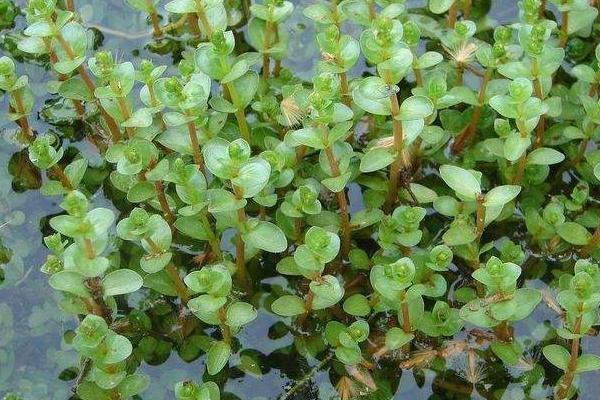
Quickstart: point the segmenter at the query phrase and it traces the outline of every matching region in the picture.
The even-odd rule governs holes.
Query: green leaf
[[[429,9],[432,13],[436,14],[440,14],[444,13],[449,10],[450,6],[451,7],[455,0],[429,0]]]
[[[412,96],[404,100],[400,106],[400,113],[397,119],[404,121],[415,120],[420,119],[424,119],[433,113],[434,109],[433,104],[429,98],[422,96]]]
[[[129,269],[121,269],[112,272],[105,276],[102,281],[103,292],[105,296],[112,296],[134,292],[141,288],[143,284],[143,280],[139,274]]]
[[[310,147],[317,149],[323,149],[326,147],[323,141],[322,133],[318,129],[309,127],[289,132],[286,138],[286,143],[292,146],[304,145]]]
[[[570,353],[563,347],[559,345],[554,344],[543,347],[543,353],[547,360],[551,363],[558,368],[562,370],[566,370],[569,362],[570,357]]]
[[[83,276],[77,273],[63,270],[52,275],[49,279],[49,285],[54,289],[61,291],[67,292],[78,296],[87,298],[91,296],[83,280]]]
[[[600,369],[600,356],[593,354],[583,354],[577,359],[577,363],[576,372],[579,373],[593,371]]]
[[[525,152],[530,145],[531,141],[529,137],[521,137],[519,134],[515,133],[509,136],[504,143],[503,152],[506,159],[512,162],[517,161]]]
[[[561,162],[565,159],[564,155],[558,151],[551,148],[542,147],[534,150],[528,154],[527,159],[527,164],[540,165],[548,165],[557,164]]]
[[[360,172],[366,173],[373,172],[384,168],[393,163],[395,158],[390,152],[390,151],[384,148],[372,148],[361,158],[360,167]]]
[[[257,312],[255,308],[250,304],[243,302],[235,302],[228,307],[226,313],[226,322],[228,326],[235,327],[240,327],[249,323],[254,320],[257,316]]]
[[[557,233],[562,239],[571,244],[579,246],[583,246],[588,243],[592,236],[586,228],[579,224],[575,222],[565,222],[557,227]]]
[[[207,354],[206,360],[206,364],[207,370],[210,375],[214,375],[221,371],[228,361],[231,353],[231,349],[229,345],[222,341],[216,341],[211,347]]]
[[[249,198],[258,194],[266,185],[269,179],[271,171],[271,167],[268,162],[261,158],[255,158],[244,164],[238,171],[238,175],[231,179],[232,183],[233,184],[241,189],[244,198]]]
[[[275,300],[271,305],[271,310],[276,314],[287,317],[303,314],[306,310],[305,309],[304,300],[297,296],[293,295],[284,295]]]
[[[322,277],[322,281],[312,281],[309,285],[311,291],[315,295],[313,300],[312,307],[313,310],[318,310],[330,307],[340,301],[344,294],[344,289],[340,284],[337,278],[330,275],[326,275]]]
[[[360,294],[354,294],[346,299],[343,304],[343,308],[345,312],[351,315],[356,316],[364,317],[370,314],[371,310],[370,304],[368,299],[364,295]]]
[[[397,327],[393,327],[388,330],[385,336],[385,343],[386,347],[390,350],[395,350],[400,348],[411,341],[414,337],[414,335],[410,333],[406,333],[403,329]]]
[[[511,201],[518,196],[521,190],[521,187],[516,185],[504,185],[496,187],[491,190],[485,195],[485,199],[484,204],[487,207],[494,207],[503,206]]]
[[[256,226],[253,227],[242,235],[243,241],[254,247],[273,253],[281,253],[287,249],[287,240],[282,230],[276,225],[272,223],[264,221],[259,221]]]
[[[480,184],[476,177],[470,172],[462,168],[451,165],[442,165],[440,168],[440,174],[445,183],[458,194],[470,200],[476,200],[477,197],[481,192]]]
[[[509,343],[497,341],[493,341],[491,345],[492,351],[507,365],[517,365],[521,359],[523,353],[523,349],[520,344],[516,341]]]

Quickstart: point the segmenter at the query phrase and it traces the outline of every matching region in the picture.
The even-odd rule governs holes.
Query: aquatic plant
[[[296,382],[280,398],[296,398],[320,370],[329,368],[330,392],[320,398],[395,398],[403,371],[412,370],[418,383],[424,368],[438,374],[431,385],[460,396],[540,398],[551,393],[558,400],[585,396],[580,374],[600,369],[600,357],[581,345],[598,330],[600,295],[600,209],[597,204],[600,185],[600,35],[597,6],[581,1],[520,1],[517,20],[493,27],[485,17],[490,4],[468,0],[429,0],[423,8],[392,0],[321,1],[310,4],[278,0],[125,0],[129,13],[148,19],[146,59],[101,46],[103,27],[89,29],[74,0],[28,0],[26,7],[0,0],[0,29],[11,28],[10,41],[1,39],[0,88],[5,100],[7,143],[15,154],[10,172],[61,208],[40,222],[47,257],[41,268],[61,307],[77,323],[62,339],[80,360],[65,373],[75,396],[83,400],[140,398],[146,392],[188,400],[232,399],[228,377],[259,375],[271,367],[250,343],[289,338],[280,352]],[[173,350],[185,362],[199,361],[166,390],[144,374],[145,366],[164,363]],[[12,312],[0,303],[0,362],[14,365]],[[25,62],[46,67],[46,95],[23,72]],[[293,67],[299,47],[320,55],[304,72]],[[315,43],[298,43],[300,17]],[[0,225],[19,226],[27,216],[13,212]],[[18,386],[6,399],[29,395]],[[556,321],[541,323],[546,311],[557,315]],[[255,327],[270,320],[268,333]],[[488,369],[498,376],[486,384]],[[13,256],[2,250],[4,264]]]

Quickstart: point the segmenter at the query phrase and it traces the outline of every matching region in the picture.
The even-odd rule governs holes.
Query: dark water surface
[[[0,102],[0,258],[4,276],[0,288],[0,395],[13,390],[28,400],[69,399],[79,358],[62,337],[78,325],[73,316],[62,313],[57,304],[59,297],[47,284],[47,277],[38,270],[48,254],[41,240],[48,218],[59,212],[58,197],[48,198],[41,195],[37,189],[40,177],[26,164],[27,154],[9,140],[17,125],[2,117],[8,101],[4,97]],[[277,399],[320,362],[300,356],[298,350],[310,345],[310,338],[298,338],[289,333],[277,334],[277,317],[261,308],[258,319],[242,330],[239,339],[245,351],[230,360],[230,375],[224,386],[225,398],[256,399]],[[75,0],[84,25],[99,28],[103,33],[102,48],[113,51],[119,60],[129,60],[137,64],[145,58],[171,66],[166,75],[174,73],[182,46],[174,41],[165,48],[150,44],[151,38],[145,17],[126,6],[121,0]],[[481,367],[477,390],[461,395],[449,388],[464,385],[464,380],[456,377],[465,366],[465,357],[459,357],[445,374],[426,369],[417,372],[397,370],[394,385],[386,394],[364,397],[374,399],[441,399],[484,398],[491,388],[509,387],[502,400],[523,398],[519,390],[518,371]],[[175,382],[188,378],[201,382],[204,369],[203,356],[185,363],[175,350],[170,355],[143,364],[141,370],[152,377],[152,385],[142,395],[145,400],[170,399],[174,397],[172,390]],[[301,78],[308,79],[312,76],[317,55],[313,40],[313,23],[302,16],[302,10],[307,1],[294,1],[296,8],[289,24],[291,32],[289,57],[283,64],[295,70]],[[45,90],[45,82],[55,79],[55,74],[32,62],[21,60],[17,73],[28,75],[37,100],[34,110],[40,110],[58,123],[66,113]],[[315,372],[293,399],[337,399],[337,393],[329,378],[331,372],[328,367]],[[92,144],[81,140],[81,126],[52,126],[42,119],[32,117],[30,121],[37,132],[58,128],[74,139],[68,144],[88,155],[91,167],[99,167],[100,161]],[[539,306],[533,317],[516,326],[517,332],[542,339],[548,329],[542,322],[554,318],[547,308]],[[493,1],[489,24],[512,22],[517,17],[516,1]],[[265,277],[257,304],[268,302],[270,289],[287,285],[283,277]],[[15,29],[0,31],[0,56],[11,46],[14,33],[23,29],[24,17],[18,16]],[[597,399],[599,373],[588,373],[581,387],[586,399]],[[93,200],[95,206],[115,207],[100,188]],[[145,296],[134,294],[129,301],[131,307],[147,306]],[[589,338],[584,341],[584,347],[598,353],[599,339]],[[353,210],[361,208],[360,192],[351,189]],[[360,76],[366,68],[363,62],[350,72],[350,76]],[[546,398],[550,390],[540,383],[537,399]],[[531,355],[532,366],[542,359],[538,352]],[[419,6],[423,2],[411,1],[410,5]],[[543,286],[544,282],[530,282],[535,286]]]

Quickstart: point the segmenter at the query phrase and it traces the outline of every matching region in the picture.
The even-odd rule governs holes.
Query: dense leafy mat
[[[600,148],[600,52],[596,5],[584,0],[501,2],[519,14],[504,24],[494,23],[490,1],[432,0],[422,5],[390,0],[352,0],[304,3],[275,0],[253,3],[247,0],[125,0],[118,30],[88,23],[90,14],[106,12],[100,2],[30,0],[26,5],[0,0],[1,47],[0,84],[7,118],[0,122],[10,159],[1,181],[7,193],[34,191],[49,199],[27,205],[6,197],[2,227],[17,250],[2,246],[4,288],[13,296],[38,287],[13,266],[33,263],[24,226],[39,219],[44,246],[43,283],[54,290],[61,311],[46,302],[29,321],[66,321],[60,352],[55,354],[65,386],[12,378],[19,354],[11,345],[23,335],[11,306],[0,302],[0,387],[7,390],[6,399],[73,398],[81,399],[172,398],[194,400],[281,398],[391,399],[408,395],[419,398],[556,399],[589,398],[583,373],[600,370],[600,357],[588,348],[597,332],[600,297]],[[167,388],[152,366],[170,360],[191,363]],[[127,54],[104,41],[111,35],[141,46]],[[140,18],[150,31],[137,36],[127,33],[127,18]]]

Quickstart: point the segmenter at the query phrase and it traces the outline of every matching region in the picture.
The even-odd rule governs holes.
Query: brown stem
[[[262,71],[261,78],[266,81],[269,77],[270,61],[268,53],[263,53],[262,58]]]
[[[294,235],[297,243],[299,243],[303,241],[302,228],[303,223],[303,219],[301,218],[294,218]]]
[[[165,189],[162,181],[159,180],[154,182],[155,190],[162,210],[168,223],[173,231],[173,224],[175,220],[174,215],[169,206],[167,198],[165,194]]]
[[[181,278],[177,269],[173,263],[169,263],[165,268],[165,272],[166,271],[175,287],[178,296],[185,305],[186,305],[190,298],[187,288],[185,284]]]
[[[351,229],[349,219],[348,205],[344,188],[336,194],[341,220],[341,237],[342,235],[341,251],[340,255],[342,260],[346,260],[350,249],[351,237]],[[332,175],[336,177],[340,176],[339,164],[330,146],[325,149],[325,151],[329,165],[332,171]]]
[[[98,99],[95,100],[101,113],[111,133],[112,142],[116,142],[120,140],[120,131],[115,121],[105,110]],[[96,86],[82,64],[77,67],[78,74],[81,76],[89,91],[93,94],[95,91]],[[75,55],[69,43],[65,40],[60,31],[58,31],[55,36],[61,46],[71,60],[75,58]]]
[[[407,293],[403,293],[402,296],[403,298],[401,302],[401,310],[403,321],[402,328],[405,333],[411,333],[412,329],[410,320],[409,307],[408,303],[405,298],[406,294]]]
[[[346,72],[342,72],[338,74],[340,78],[341,90],[341,99],[343,104],[350,108],[351,108],[351,98],[349,90],[349,86]]]
[[[478,103],[474,110],[471,120],[467,128],[457,138],[453,143],[452,150],[455,154],[460,153],[464,149],[465,145],[471,141],[474,137],[477,129],[477,126],[481,117],[483,104],[484,104],[485,96],[488,84],[491,79],[493,74],[493,70],[488,68],[485,73],[479,92],[478,99]]]
[[[226,344],[231,345],[232,339],[232,333],[230,327],[227,325],[226,320],[227,320],[225,308],[221,307],[218,312],[220,323],[220,328],[223,338],[223,340]]]
[[[540,18],[544,18],[546,9],[546,0],[541,0],[539,9],[538,14],[538,15]]]
[[[147,7],[152,11],[149,12],[152,24],[153,30],[153,35],[156,37],[160,37],[162,34],[160,23],[154,4],[152,0],[146,0]]]
[[[131,119],[131,112],[127,103],[127,102],[124,97],[118,96],[117,98],[117,102],[122,115],[123,115],[125,121],[127,121],[130,117]],[[126,130],[127,134],[130,139],[134,137],[134,132],[133,128],[127,126]]]
[[[472,4],[472,0],[466,0],[464,5],[463,12],[463,18],[467,20],[469,20],[471,16]]]
[[[485,198],[481,193],[477,198],[477,202],[476,225],[476,232],[478,240],[481,236],[484,230],[485,222],[485,208],[483,203],[484,203]]]
[[[74,0],[66,0],[66,7],[68,11],[74,12],[75,10]]]
[[[512,342],[513,336],[510,326],[507,321],[502,321],[501,323],[494,328],[494,332],[497,338],[501,341],[508,343]]]
[[[297,321],[299,326],[304,326],[307,318],[312,308],[312,306],[314,299],[314,293],[310,290],[310,286],[309,288],[305,299],[304,308],[304,313],[303,313],[299,316]]]
[[[50,170],[59,180],[64,188],[70,191],[74,189],[69,179],[60,165],[56,164],[50,168]]]
[[[534,145],[534,149],[540,147],[543,143],[543,139],[545,131],[545,116],[541,114],[538,124],[536,128],[536,137]],[[542,89],[541,82],[538,75],[533,83],[535,96],[542,101],[544,100],[544,94]],[[537,75],[539,70],[539,66],[537,60],[534,60],[533,68]]]
[[[273,73],[274,77],[279,77],[282,69],[282,63],[280,59],[276,59],[275,62],[273,70]]]
[[[457,5],[458,0],[455,0],[449,9],[448,14],[448,28],[453,29],[454,29],[456,23],[458,8],[458,3]]]
[[[192,121],[187,123],[188,133],[191,141],[192,151],[194,162],[198,167],[202,171],[206,174],[205,168],[202,155],[200,151],[200,147],[198,142],[196,126],[194,121]]]
[[[196,36],[200,36],[201,32],[198,23],[198,17],[195,15],[190,13],[188,14],[187,15],[187,21],[190,27],[191,32]]]
[[[19,124],[23,138],[30,142],[33,141],[33,133],[30,127],[27,116],[24,115],[18,119]],[[25,114],[22,96],[21,95],[21,88],[18,89],[11,92],[15,103],[15,111],[19,114]]]
[[[561,400],[566,399],[569,390],[572,384],[575,374],[577,367],[577,361],[579,354],[580,339],[577,337],[572,339],[569,363],[568,363],[566,371],[562,381],[558,389],[556,399]],[[573,333],[578,334],[580,330],[581,326],[582,318],[579,314],[575,322]]]
[[[93,298],[87,299],[93,304],[91,304],[95,314],[104,318],[105,321],[110,325],[112,322],[112,312],[104,300],[103,291],[101,283],[101,279],[97,277],[85,279],[85,284]]]
[[[564,49],[566,45],[568,40],[569,18],[569,12],[567,11],[563,11],[561,19],[562,19],[561,23],[560,42],[560,47]],[[566,0],[561,3],[566,4]]]
[[[370,20],[374,20],[376,18],[375,1],[373,0],[368,0],[368,12]]]

